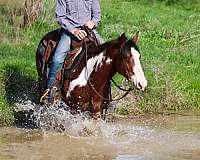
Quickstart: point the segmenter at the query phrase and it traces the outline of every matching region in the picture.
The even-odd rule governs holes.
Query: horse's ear
[[[138,42],[139,38],[139,32],[138,30],[134,36],[133,35],[132,41],[136,44]]]
[[[121,38],[126,39],[125,31],[121,36]]]
[[[119,41],[123,41],[126,40],[126,36],[124,32],[118,39]]]

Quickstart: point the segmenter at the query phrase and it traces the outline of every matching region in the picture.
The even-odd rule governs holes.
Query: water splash
[[[46,108],[38,105],[34,105],[34,121],[40,129],[38,130],[41,136],[40,139],[34,142],[22,143],[22,145],[17,144],[17,147],[10,147],[10,144],[7,150],[11,149],[10,153],[13,154],[13,148],[15,148],[14,156],[17,152],[20,160],[22,155],[20,151],[25,149],[29,159],[33,153],[37,153],[40,157],[42,152],[45,158],[46,151],[49,151],[46,159],[50,159],[49,156],[53,157],[52,160],[62,155],[62,159],[77,159],[82,156],[86,159],[105,159],[126,160],[130,159],[134,160],[161,160],[159,159],[168,160],[175,159],[179,160],[186,159],[199,159],[200,137],[199,132],[194,132],[190,123],[188,124],[189,120],[182,117],[187,123],[184,124],[182,118],[180,122],[180,117],[169,116],[162,120],[158,117],[157,119],[151,115],[152,118],[144,119],[138,123],[136,119],[116,120],[109,122],[102,120],[93,120],[87,115],[89,114],[81,113],[74,115],[71,114],[67,106],[61,102],[53,106]],[[183,128],[177,128],[179,123],[183,123]],[[23,139],[26,131],[21,130]],[[195,122],[198,124],[199,117],[196,117]],[[18,132],[12,130],[10,133],[16,134]],[[4,146],[2,150],[0,147],[0,152],[4,151],[6,146]],[[190,130],[185,130],[185,126],[190,127]],[[23,105],[33,105],[27,102]],[[11,144],[15,146],[16,142]],[[194,121],[190,121],[193,125]],[[39,137],[37,133],[35,137]],[[10,135],[7,132],[6,135]],[[199,125],[195,127],[198,128]],[[16,138],[11,138],[15,140]]]
[[[89,118],[84,114],[80,112],[78,114],[74,115],[71,114],[69,110],[69,107],[67,106],[62,102],[57,102],[57,103],[48,107],[38,106],[35,111],[34,114],[36,124],[42,129],[46,131],[48,131],[65,132],[71,134],[69,135],[80,136],[81,133],[78,131],[82,130],[85,130],[85,127],[82,122],[84,122],[86,125],[88,121],[89,123]]]
[[[52,106],[51,106],[47,108],[42,107],[38,107],[34,114],[36,124],[43,130],[46,131],[61,132],[73,137],[89,137],[104,138],[111,142],[109,143],[115,143],[117,140],[117,143],[133,143],[137,141],[139,139],[136,137],[144,137],[142,138],[148,137],[152,134],[153,130],[149,129],[148,127],[142,126],[137,126],[130,123],[124,124],[124,121],[123,123],[117,122],[108,122],[104,120],[100,119],[101,120],[94,120],[90,117],[88,113],[84,113],[80,112],[78,114],[74,115],[71,114],[67,106],[61,102],[60,102]]]
[[[152,136],[153,130],[145,126],[137,126],[131,122],[117,121],[115,120],[111,122],[106,121],[101,119],[97,120],[92,119],[88,112],[83,113],[78,111],[78,114],[72,115],[70,111],[68,106],[64,103],[60,101],[55,104],[48,107],[38,105],[34,104],[28,101],[26,103],[20,104],[21,108],[28,108],[33,111],[32,116],[26,117],[31,119],[34,124],[38,127],[45,133],[62,133],[67,135],[71,137],[84,138],[82,137],[89,138],[87,137],[99,138],[103,138],[107,142],[111,144],[119,144],[124,145],[138,142],[139,141],[147,139]]]

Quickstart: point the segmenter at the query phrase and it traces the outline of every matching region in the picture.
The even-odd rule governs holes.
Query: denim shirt
[[[101,17],[101,14],[99,0],[57,0],[56,7],[56,17],[58,22],[61,26],[63,28],[69,31],[76,27],[78,27],[84,25],[87,21],[91,20],[95,22],[96,26],[97,26],[100,21]]]

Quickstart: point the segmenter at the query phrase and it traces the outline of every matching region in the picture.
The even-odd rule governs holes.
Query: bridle
[[[126,92],[124,95],[118,98],[112,99],[112,98],[110,99],[106,98],[97,91],[92,84],[88,76],[87,60],[89,59],[87,59],[88,55],[88,50],[87,46],[86,41],[84,41],[85,49],[85,55],[86,59],[85,57],[86,65],[86,79],[88,79],[88,82],[90,86],[96,94],[104,100],[111,102],[116,101],[118,101],[122,99],[128,95],[130,91],[131,91],[135,88],[131,87],[129,89],[125,89],[119,86],[113,79],[113,77],[111,80],[113,83],[118,89],[123,91]],[[123,64],[125,65],[124,61],[123,59]],[[121,52],[121,47],[120,49],[120,54]],[[120,55],[122,55],[121,53]]]

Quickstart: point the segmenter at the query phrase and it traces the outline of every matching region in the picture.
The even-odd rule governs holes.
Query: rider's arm
[[[70,22],[67,18],[66,13],[67,7],[66,9],[67,5],[66,7],[66,1],[64,0],[57,0],[56,5],[56,17],[58,22],[61,26],[63,28],[69,31],[73,30],[75,27],[71,24],[70,23]]]
[[[96,28],[99,23],[101,19],[101,12],[100,7],[99,0],[93,0],[92,5],[92,13],[91,18],[93,19],[91,19],[95,24],[95,26]]]

